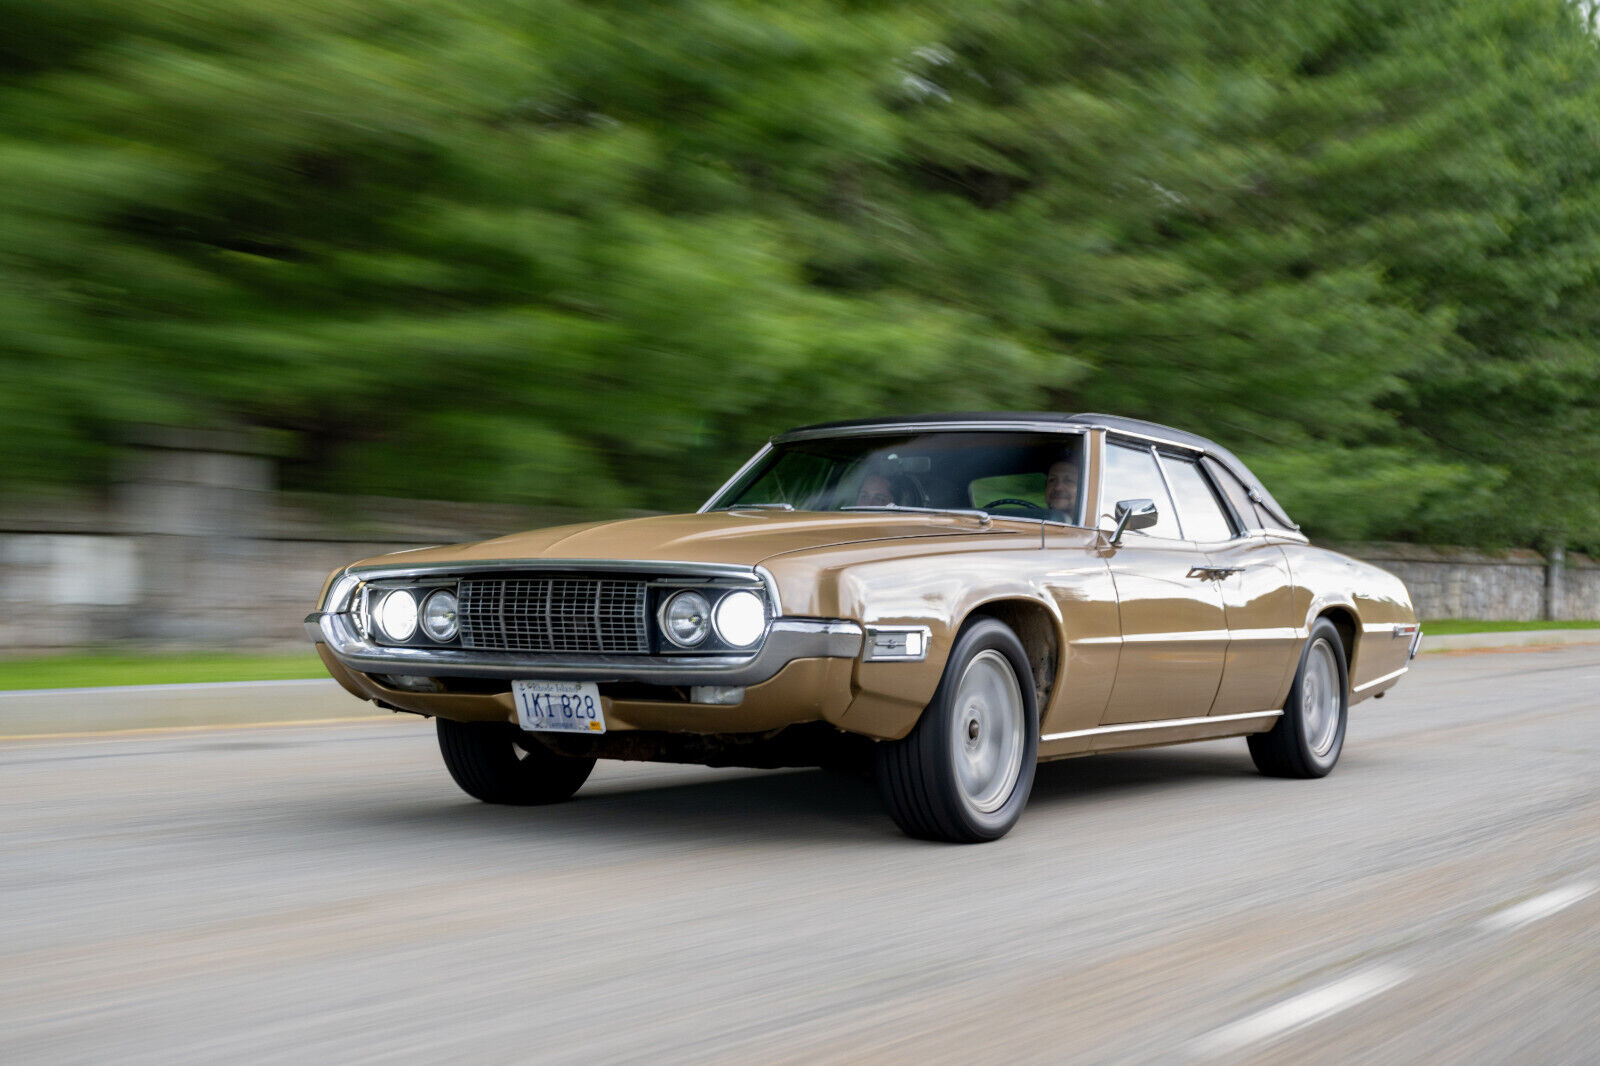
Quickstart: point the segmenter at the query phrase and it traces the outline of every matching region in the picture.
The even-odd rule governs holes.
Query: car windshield
[[[978,509],[997,516],[1024,517],[1080,524],[1084,437],[1079,433],[951,431],[945,432],[853,435],[804,439],[777,444],[752,467],[708,503],[707,509],[771,507],[810,511],[836,511],[914,509],[949,511]]]

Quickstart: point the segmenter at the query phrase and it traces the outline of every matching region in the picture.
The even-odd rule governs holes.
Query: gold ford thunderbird
[[[1264,487],[1230,452],[1194,434],[1117,416],[1025,413],[940,415],[812,425],[775,436],[696,513],[568,526],[369,559],[332,573],[305,627],[334,678],[355,696],[395,710],[435,717],[444,765],[465,793],[489,803],[542,804],[570,798],[601,757],[764,767],[821,765],[872,769],[891,818],[910,835],[945,841],[988,841],[1008,832],[1026,805],[1038,760],[1243,735],[1256,766],[1267,775],[1316,779],[1334,768],[1344,741],[1349,703],[1383,694],[1405,674],[1422,634],[1403,583],[1381,569],[1311,545]]]

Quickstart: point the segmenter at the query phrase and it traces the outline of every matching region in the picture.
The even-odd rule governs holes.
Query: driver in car
[[[1046,477],[1046,501],[1049,509],[1070,521],[1076,513],[1080,474],[1077,458],[1074,454],[1064,456],[1050,465]]]

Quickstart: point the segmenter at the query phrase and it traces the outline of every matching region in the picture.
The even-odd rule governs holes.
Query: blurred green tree
[[[1235,0],[1199,5],[1159,0],[1113,5],[1020,2],[959,8],[937,50],[924,51],[906,121],[912,175],[943,198],[907,197],[951,300],[972,294],[1002,325],[1090,369],[1046,388],[1052,408],[1109,410],[1202,427],[1252,461],[1311,533],[1342,538],[1413,537],[1477,544],[1591,542],[1600,516],[1600,418],[1596,418],[1596,209],[1600,207],[1600,72],[1594,36],[1571,6],[1555,0],[1312,3]]]
[[[0,384],[0,487],[106,480],[121,426],[147,420],[241,423],[287,430],[301,444],[284,471],[292,487],[620,507],[692,506],[760,438],[795,422],[891,411],[1010,407],[1114,410],[1208,431],[1253,462],[1311,533],[1341,537],[1427,537],[1471,543],[1590,543],[1599,513],[1595,263],[1600,224],[1600,57],[1580,11],[1558,0],[1361,0],[894,3],[863,0],[483,3],[276,0],[247,10],[206,0],[139,8],[76,0],[39,7],[0,0],[10,33],[0,59]]]

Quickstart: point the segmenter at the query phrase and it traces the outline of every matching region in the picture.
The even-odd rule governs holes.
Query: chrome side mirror
[[[1110,542],[1112,546],[1119,546],[1125,530],[1142,530],[1153,526],[1159,521],[1159,513],[1154,501],[1147,498],[1137,498],[1118,501],[1115,506],[1116,526]]]

